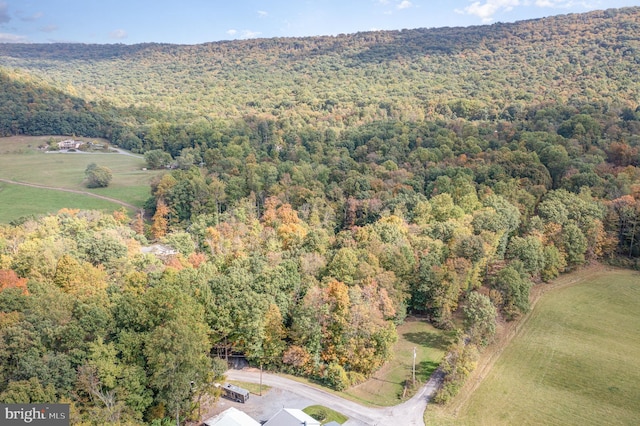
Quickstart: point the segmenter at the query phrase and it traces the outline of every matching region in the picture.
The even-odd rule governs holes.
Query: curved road
[[[335,410],[350,418],[344,426],[362,426],[385,425],[410,426],[424,426],[423,415],[430,397],[435,393],[442,380],[442,373],[438,369],[426,384],[420,389],[416,395],[409,400],[396,406],[375,408],[363,406],[312,386],[272,374],[262,373],[262,383],[269,386],[282,389],[319,404]],[[260,383],[260,371],[256,369],[245,369],[241,370],[229,370],[226,374],[227,379],[256,383]]]

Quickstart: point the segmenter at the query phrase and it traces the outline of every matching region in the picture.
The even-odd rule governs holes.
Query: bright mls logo
[[[23,425],[27,424],[31,425],[62,426],[69,426],[69,404],[0,404],[0,426]]]

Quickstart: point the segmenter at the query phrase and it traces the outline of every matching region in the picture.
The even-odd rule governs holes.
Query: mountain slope
[[[640,78],[636,72],[640,55],[640,8],[626,8],[488,26],[372,32],[326,37],[263,39],[212,43],[190,46],[154,44],[134,45],[0,45],[0,66],[15,68],[40,76],[52,86],[91,101],[106,100],[119,107],[132,106],[157,109],[175,118],[190,121],[199,116],[214,118],[237,118],[247,115],[264,115],[294,123],[321,123],[336,127],[384,119],[420,120],[433,115],[474,119],[510,118],[532,104],[582,102],[629,106],[640,97]]]

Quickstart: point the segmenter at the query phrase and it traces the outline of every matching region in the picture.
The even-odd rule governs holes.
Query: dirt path
[[[0,182],[11,184],[20,185],[35,188],[51,190],[66,192],[98,198],[104,200],[115,203],[136,211],[141,210],[139,207],[133,205],[114,198],[104,196],[84,191],[58,187],[54,187],[11,180],[0,178]]]
[[[74,150],[76,151],[63,150],[49,151],[45,151],[45,154],[52,154],[73,155],[94,154],[102,155],[106,155],[116,153],[140,159],[144,159],[144,155],[135,154],[125,150],[118,148],[112,147],[109,152],[86,151]]]
[[[290,408],[304,408],[309,405],[318,404],[331,408],[349,417],[344,426],[366,426],[381,425],[424,426],[423,417],[428,401],[438,387],[442,379],[442,375],[437,371],[415,396],[403,403],[392,407],[386,407],[374,408],[361,405],[315,387],[279,376],[266,373],[262,373],[262,383],[286,392],[274,392],[279,399],[261,402],[261,407],[246,407],[253,409],[251,414],[258,418],[265,419],[276,413],[281,407]],[[245,369],[241,370],[229,370],[226,375],[228,379],[256,383],[260,383],[260,371],[256,369]],[[264,405],[268,405],[266,412]]]
[[[120,154],[133,157],[140,159],[144,159],[145,157],[142,155],[132,153],[129,151],[124,150],[120,148],[110,148],[116,151]]]

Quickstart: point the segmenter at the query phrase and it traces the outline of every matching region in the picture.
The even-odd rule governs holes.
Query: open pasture
[[[38,150],[38,146],[46,143],[52,137],[18,137],[0,138],[0,178],[13,181],[88,192],[116,199],[135,206],[141,207],[150,194],[150,180],[162,171],[142,170],[147,165],[142,157],[117,153],[87,152],[66,153],[54,152],[46,153]],[[22,186],[16,189],[9,189],[10,184],[4,183],[4,194],[0,193],[0,202],[4,205],[3,209],[8,209],[18,201],[13,197],[19,192],[22,203],[21,215],[45,213],[58,210],[60,206],[64,207],[87,206],[86,208],[98,208],[106,203],[100,200],[92,200],[87,195],[64,193],[51,189],[46,196],[42,196],[44,189],[33,190]],[[84,170],[91,162],[110,168],[113,174],[113,178],[108,188],[87,189],[84,184]],[[0,210],[0,222],[7,222],[9,216],[16,218],[14,214],[4,215]],[[107,205],[119,208],[118,204],[108,203]],[[56,141],[62,137],[53,137]]]
[[[63,208],[90,210],[98,210],[109,212],[121,209],[121,205],[104,200],[96,198],[69,193],[37,188],[32,188],[19,185],[0,183],[0,223],[8,223],[21,217],[33,215],[55,213]]]
[[[426,416],[427,424],[502,425],[637,425],[640,418],[640,312],[640,272],[603,268],[597,272],[573,285],[557,288],[543,295],[521,328],[477,389],[461,405],[459,399],[464,397],[464,392],[445,408],[430,406]]]

